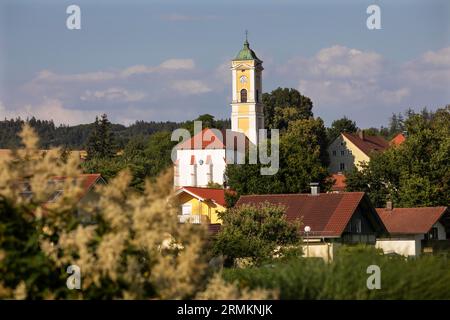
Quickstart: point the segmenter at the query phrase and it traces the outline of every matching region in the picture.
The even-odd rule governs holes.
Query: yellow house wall
[[[203,215],[209,218],[210,223],[222,223],[218,216],[218,213],[227,210],[223,207],[209,202],[202,202],[196,198],[187,193],[183,193],[178,196],[180,206],[184,204],[190,203],[192,207],[192,215]]]
[[[340,137],[336,138],[329,147],[328,151],[330,159],[329,172],[335,173],[340,171],[340,163],[345,163],[345,171],[349,171],[354,168],[361,169],[361,162],[369,162],[370,158],[346,138],[341,134]],[[336,151],[336,156],[333,155],[333,150]],[[344,156],[341,156],[341,151],[344,151]],[[352,152],[349,155],[349,149]],[[343,145],[340,143],[343,142]]]

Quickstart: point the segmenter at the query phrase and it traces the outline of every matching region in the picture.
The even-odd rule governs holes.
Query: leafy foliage
[[[228,185],[240,195],[249,194],[280,193],[296,193],[308,191],[310,182],[319,182],[325,191],[329,185],[327,178],[328,174],[327,167],[329,160],[326,148],[327,141],[325,128],[323,122],[320,118],[315,119],[310,118],[290,122],[288,130],[280,137],[279,156],[279,171],[274,175],[261,175],[260,170],[262,164],[249,164],[247,160],[245,164],[240,164],[228,165],[226,169],[226,173],[228,181]]]
[[[382,153],[373,156],[368,164],[365,164],[360,172],[355,171],[347,175],[346,184],[349,191],[366,191],[374,204],[380,207],[384,206],[387,196],[399,207],[431,206],[447,206],[450,195],[450,105],[426,117],[421,114],[411,114],[405,122],[405,127],[408,133],[406,141],[399,146],[393,147]]]
[[[85,203],[79,201],[82,191],[78,159],[72,156],[66,161],[60,160],[60,150],[53,150],[42,156],[38,149],[38,139],[30,127],[25,126],[22,136],[25,148],[16,151],[11,159],[0,159],[0,286],[0,298],[33,299],[68,298],[97,299],[173,299],[203,297],[213,297],[213,290],[224,290],[220,298],[264,298],[268,296],[266,291],[260,290],[254,292],[237,288],[231,284],[220,281],[207,268],[205,229],[200,225],[179,224],[177,218],[178,210],[173,199],[172,176],[164,173],[154,184],[146,181],[143,193],[136,193],[130,190],[131,175],[126,171],[121,172],[107,184],[96,189],[97,197]],[[82,290],[69,290],[66,286],[66,268],[70,265],[80,266]],[[54,182],[54,177],[66,177],[58,187]],[[63,190],[54,201],[48,202],[55,191]]]
[[[299,234],[300,222],[287,222],[285,215],[285,208],[280,206],[276,206],[269,203],[265,203],[261,205],[243,205],[236,208],[229,209],[225,212],[218,214],[223,222],[223,226],[216,238],[214,244],[214,253],[225,255],[231,261],[237,258],[251,258],[257,262],[266,259],[272,255],[277,246],[292,245],[298,243],[300,239]]]
[[[340,135],[340,133],[345,132],[352,133],[356,132],[358,128],[357,127],[355,122],[351,120],[344,116],[343,118],[336,120],[333,121],[330,128],[327,129],[327,132],[328,140],[330,143]]]
[[[97,116],[94,123],[94,127],[87,141],[86,150],[88,154],[88,159],[110,159],[115,156],[117,152],[117,148],[111,128],[111,124],[108,119],[106,114],[102,114],[100,121]]]
[[[330,263],[325,263],[322,259],[302,258],[296,258],[289,261],[274,262],[269,265],[242,269],[225,269],[224,278],[228,281],[232,281],[253,288],[263,288],[280,291],[280,299],[371,299],[450,299],[450,292],[447,287],[450,280],[450,261],[444,257],[436,256],[424,256],[409,260],[399,256],[384,256],[372,247],[343,247],[338,252],[335,259]],[[366,269],[371,265],[376,265],[380,267],[381,273],[381,290],[369,290],[366,285],[369,275]]]
[[[265,127],[269,129],[279,129],[283,131],[287,129],[290,121],[293,121],[301,119],[307,119],[313,116],[312,110],[313,104],[310,98],[303,96],[297,89],[280,88],[280,87],[269,93],[264,93],[262,99],[265,107],[264,111],[265,117]]]

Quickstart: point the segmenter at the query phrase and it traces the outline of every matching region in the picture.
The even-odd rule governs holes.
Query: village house
[[[190,223],[199,224],[203,223],[208,224],[220,224],[221,221],[217,214],[226,210],[225,194],[228,190],[217,188],[184,187],[182,187],[175,192],[180,209],[178,218],[180,223]]]
[[[348,171],[352,171],[354,168],[360,170],[363,162],[369,163],[372,153],[381,152],[385,150],[389,147],[389,142],[379,136],[371,136],[364,133],[364,131],[360,131],[357,133],[341,133],[329,146],[327,150],[329,154],[330,161],[329,168],[329,173],[336,173]]]
[[[305,257],[321,257],[326,261],[332,260],[340,246],[344,244],[366,244],[375,245],[377,237],[387,234],[386,228],[365,194],[361,192],[319,193],[318,186],[313,186],[311,194],[283,194],[251,195],[241,196],[235,206],[240,206],[245,204],[260,205],[266,202],[277,205],[285,206],[287,221],[293,221],[300,219],[303,227],[300,231],[304,241],[303,250]]]
[[[376,210],[387,229],[389,233],[388,237],[379,237],[376,242],[376,247],[381,249],[387,254],[393,253],[408,256],[418,256],[423,253],[439,251],[439,249],[450,249],[450,212],[447,207],[430,207],[408,208],[392,208],[392,202],[388,202],[387,208],[377,208]]]
[[[77,179],[80,179],[82,191],[78,199],[77,212],[78,215],[82,215],[85,213],[83,208],[84,208],[89,204],[95,203],[98,198],[98,194],[95,189],[96,186],[106,184],[106,181],[102,178],[100,174],[80,174]],[[51,194],[46,202],[42,204],[44,208],[46,204],[48,204],[57,201],[57,199],[63,195],[64,189],[63,191],[64,183],[66,177],[54,177],[47,183],[51,184],[51,188],[55,191]],[[22,189],[21,196],[28,198],[33,196],[33,192],[28,182],[23,182],[21,187]]]

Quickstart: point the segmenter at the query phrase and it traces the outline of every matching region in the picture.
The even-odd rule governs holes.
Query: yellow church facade
[[[240,132],[244,133],[253,144],[257,145],[258,141],[258,135],[259,129],[264,129],[264,109],[262,103],[262,70],[263,72],[262,61],[256,55],[246,39],[243,47],[238,54],[232,61],[231,69],[232,73],[232,102],[231,127],[232,131]]]
[[[226,181],[225,172],[228,158],[231,152],[237,158],[245,157],[234,147],[230,149],[224,136],[220,138],[215,136],[213,148],[206,148],[192,144],[190,140],[178,146],[177,151],[177,157],[174,167],[174,185],[177,189],[176,193],[179,207],[179,222],[184,223],[188,222],[193,223],[222,224],[218,214],[226,210],[225,193],[230,191],[223,189],[207,188],[211,184],[225,185]],[[264,69],[261,61],[250,47],[248,40],[246,39],[242,48],[231,62],[232,83],[231,120],[231,129],[237,137],[245,135],[248,143],[258,145],[258,134],[260,129],[264,129],[264,108],[262,102],[262,73]],[[202,142],[206,139],[202,130]]]

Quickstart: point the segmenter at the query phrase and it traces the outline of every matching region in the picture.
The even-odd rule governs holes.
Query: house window
[[[242,89],[240,93],[241,98],[241,102],[246,103],[247,101],[247,91],[246,89]]]
[[[355,232],[357,233],[361,233],[362,226],[361,219],[357,218],[359,219],[356,219],[355,224]]]
[[[438,240],[438,229],[436,227],[432,227],[428,234],[427,235],[428,240]]]
[[[345,151],[343,150],[341,150],[341,156],[344,156],[345,155]]]
[[[332,152],[333,156],[336,156],[336,150],[333,150]]]
[[[340,171],[344,171],[345,169],[345,164],[344,163],[340,163]]]
[[[192,204],[188,203],[187,204],[183,204],[182,207],[182,215],[191,215],[192,213]]]

